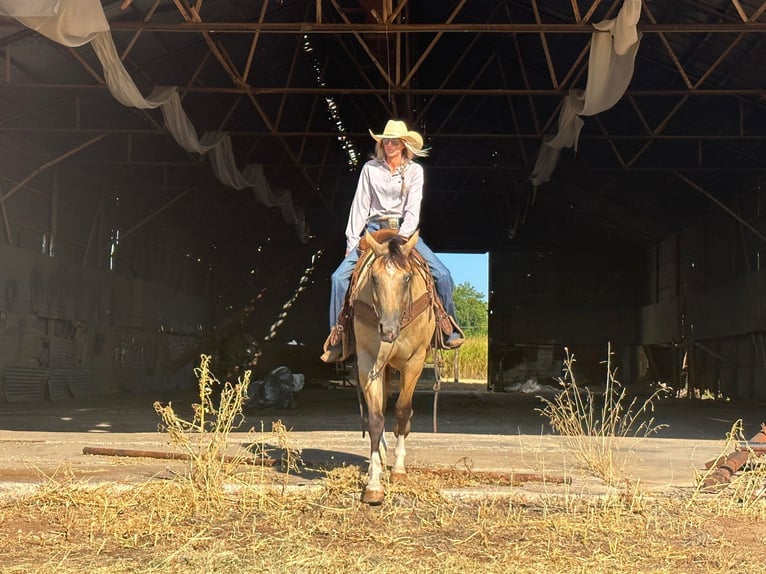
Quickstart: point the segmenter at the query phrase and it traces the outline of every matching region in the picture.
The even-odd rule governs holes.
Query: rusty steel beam
[[[732,210],[721,201],[708,191],[679,172],[674,172],[674,175],[683,181],[692,188],[701,193],[720,207],[720,208],[759,238],[766,242],[766,237],[758,230]]]
[[[123,128],[89,127],[49,128],[14,126],[1,126],[0,133],[102,134],[109,135],[150,135],[167,136],[167,131],[161,128]],[[677,141],[706,142],[725,141],[759,142],[766,139],[766,134],[657,134],[653,141]],[[501,133],[481,132],[465,133],[447,132],[425,133],[429,137],[442,140],[447,139],[527,140],[535,141],[542,137],[538,134],[505,132]],[[234,130],[230,129],[226,133],[234,137],[323,138],[333,138],[338,136],[338,132],[314,131],[291,131],[277,130],[273,131],[243,130]],[[646,139],[646,134],[603,134],[589,133],[580,135],[580,140],[603,140],[607,139],[631,141]],[[344,132],[350,138],[364,139],[369,137],[368,132]],[[151,163],[159,164],[172,162],[156,161]],[[195,158],[192,164],[200,163]]]
[[[520,133],[520,126],[515,107],[511,98],[507,96],[506,102],[510,111],[515,133]],[[519,150],[523,159],[524,165],[529,165],[529,160],[523,140],[519,139],[518,142]],[[504,86],[507,87],[508,83],[502,63],[498,57],[497,61],[499,74]]]
[[[443,35],[443,32],[438,32],[427,47],[423,51],[416,63],[411,67],[408,73],[402,82],[402,85],[409,85],[412,78],[418,71],[425,60]],[[460,12],[465,4],[467,0],[461,0],[451,13],[446,22],[447,24],[451,23]],[[397,31],[399,26],[397,25]]]
[[[559,84],[556,76],[555,69],[545,33],[546,32],[539,32],[539,37],[541,41],[544,55],[553,88],[558,88]],[[537,4],[537,0],[533,0],[531,2],[536,24],[542,24]]]
[[[218,60],[223,69],[235,85],[244,87],[246,84],[241,78],[233,66],[230,59],[226,58],[222,52],[221,46],[214,41],[209,31],[203,29],[202,34],[203,38],[213,56]],[[201,23],[202,21],[195,8],[188,6],[184,0],[173,0],[174,3],[182,18],[188,23]]]
[[[435,131],[436,134],[440,133],[442,129],[450,119],[458,110],[458,109],[464,100],[466,96],[461,96],[459,100],[453,105],[451,107],[447,115],[442,120],[440,124]],[[496,53],[491,53],[484,63],[475,74],[469,85],[470,88],[479,80],[496,56]]]
[[[386,96],[390,94],[399,95],[432,96],[456,96],[471,95],[495,97],[518,96],[540,96],[561,97],[569,92],[565,89],[539,89],[525,88],[521,89],[487,88],[468,89],[462,88],[404,88],[400,87],[380,88],[356,88],[340,86],[331,88],[311,88],[276,86],[232,86],[224,87],[202,86],[179,87],[180,94],[192,93],[203,94],[250,94],[256,96],[290,94],[304,95],[337,96],[340,92],[344,95],[363,95]],[[765,92],[763,88],[725,88],[721,89],[679,89],[657,90],[628,90],[625,94],[637,97],[662,96],[717,97],[743,96],[761,98]],[[107,90],[106,86],[99,84],[65,84],[34,82],[12,83],[0,83],[0,91],[9,90],[30,90],[34,89],[82,91]]]
[[[565,76],[561,83],[562,88],[574,74],[577,69],[576,75],[570,84],[575,86],[587,69],[587,65],[582,63],[586,55],[589,55],[592,38],[589,38],[587,42]],[[563,97],[558,103],[556,107],[549,117],[542,130],[545,134],[551,128],[552,124],[558,120],[561,108],[564,103]],[[611,17],[618,4],[622,0],[613,0],[606,13],[605,18]],[[586,22],[590,20],[596,7],[597,7],[601,0],[595,0],[584,19]]]
[[[144,225],[189,193],[192,190],[187,189],[168,201],[163,205],[121,234],[120,239],[123,240]]]
[[[336,39],[338,43],[355,66],[360,75],[367,85],[368,89],[375,90],[376,88],[356,56],[349,48],[341,36],[337,36]],[[388,90],[375,94],[375,95],[381,107],[389,117],[394,117],[393,111],[384,97],[384,95],[388,95]],[[324,75],[325,66],[321,74]],[[343,90],[345,94],[347,92]]]
[[[521,54],[520,46],[517,35],[513,33],[512,38],[514,45],[517,62],[522,75],[523,85],[526,90],[530,89],[530,84],[524,60]],[[527,99],[531,110],[533,122],[537,133],[542,134],[541,129],[535,104],[534,99],[530,94]],[[510,9],[506,3],[505,10],[510,21]]]
[[[658,135],[662,133],[678,110],[685,104],[688,99],[688,96],[684,96],[663,119],[657,127],[653,130],[645,144],[633,156],[625,165],[626,169],[633,167],[643,154],[652,144]]]
[[[26,184],[43,172],[63,161],[82,150],[92,145],[105,138],[109,134],[101,134],[89,140],[46,162],[16,184],[6,193],[0,199],[0,204],[3,204]]]
[[[594,116],[594,118],[599,127],[606,138],[614,154],[620,165],[620,166],[625,167],[626,164],[624,159],[616,146],[614,142],[614,138],[609,134],[598,115]]]
[[[186,170],[195,169],[207,169],[207,165],[199,163],[137,161],[121,160],[71,161],[70,165],[91,166],[121,166],[135,168],[148,167],[153,168],[161,166]],[[480,164],[459,164],[453,163],[449,165],[429,165],[429,171],[473,171],[485,175],[489,173],[504,174],[511,172],[524,172],[529,170],[527,165],[504,165],[500,166]],[[742,168],[734,167],[696,166],[685,168],[686,172],[703,174],[718,173],[763,173],[766,166]],[[570,173],[607,173],[624,170],[619,164],[612,167],[594,167],[562,166],[562,171]],[[302,162],[293,166],[298,168],[311,170],[324,168],[345,170],[349,167],[347,162],[336,162],[312,163]],[[674,167],[641,167],[633,169],[633,173],[661,173],[674,174],[678,169]],[[188,189],[199,189],[181,184],[176,185],[171,183],[160,186],[145,185],[145,187],[181,191]],[[287,167],[282,163],[264,163],[263,167],[276,169]],[[664,190],[640,191],[640,193],[673,193]],[[121,187],[116,184],[109,184],[113,187]],[[325,141],[333,141],[330,137]],[[131,187],[126,183],[123,187]],[[200,185],[199,190],[204,189]]]
[[[293,55],[287,76],[286,83],[287,87],[291,85],[293,81],[294,72],[300,56],[302,47],[300,42],[296,41]],[[276,130],[278,130],[287,100],[287,94],[282,94],[274,125]],[[243,77],[246,81],[247,76],[243,74]]]
[[[743,39],[745,37],[745,33],[741,32],[719,56],[716,60],[694,85],[693,88],[697,89],[728,56]],[[755,22],[762,14],[765,9],[766,11],[766,0],[762,4],[753,14],[748,20],[745,16],[745,22]]]
[[[247,83],[249,76],[251,67],[255,52],[260,36],[261,31],[256,31],[253,36],[245,66],[242,76],[243,80]],[[261,9],[258,22],[261,24],[264,22],[267,8],[269,3],[268,0],[264,0]],[[320,14],[321,12],[321,6],[320,9]]]
[[[120,59],[124,62],[127,57],[138,39],[142,33],[142,31],[138,29],[133,35],[121,54],[120,55]],[[155,0],[154,4],[150,8],[142,20],[146,22],[150,21],[157,9],[161,1],[162,0]]]
[[[134,32],[140,30],[144,32],[192,33],[234,33],[251,34],[257,31],[274,34],[384,34],[392,32],[392,25],[388,23],[355,23],[349,22],[337,23],[289,22],[172,22],[112,21],[109,25],[114,32]],[[566,34],[592,34],[594,28],[584,20],[580,23],[408,23],[396,24],[396,31],[408,33],[458,33],[537,34],[541,33]],[[766,22],[743,22],[739,20],[723,22],[675,23],[640,23],[637,30],[646,34],[663,33],[735,33],[740,32],[763,33],[766,29]],[[0,17],[0,28],[22,29],[23,25],[9,17]],[[0,45],[15,43],[6,37]],[[32,34],[14,38],[16,42],[27,38]]]
[[[579,7],[577,3],[577,0],[570,0],[570,2],[572,9],[574,18],[577,23],[579,23],[582,21],[582,17],[580,13]]]
[[[229,76],[235,86],[247,90],[251,89],[245,79],[240,75],[222,44],[215,42],[210,34],[205,31],[203,37],[211,52]],[[202,22],[197,9],[188,5],[185,0],[173,0],[182,17],[188,22]],[[255,95],[250,90],[245,93],[256,111],[260,116],[271,133],[278,132],[263,108],[258,102]],[[277,136],[284,149],[295,165],[299,162],[293,151],[284,139]],[[300,172],[311,188],[316,188],[316,184],[305,171]]]
[[[359,30],[363,28],[363,26],[352,24],[345,13],[342,9],[337,0],[329,0],[346,25],[351,25],[350,31],[360,45],[367,54],[373,64],[379,72],[388,86],[394,85],[388,72],[383,67],[367,43],[366,43]],[[383,28],[383,33],[388,34],[390,25],[386,24]]]
[[[82,267],[85,268],[86,266],[91,247],[102,213],[102,197],[100,197],[99,204],[95,211],[94,216],[93,222],[91,226],[88,239],[85,248],[82,263]]]
[[[409,0],[400,0],[396,8],[392,12],[389,16],[386,21],[389,23],[393,23],[396,18],[398,17],[402,10],[407,4]]]
[[[742,6],[739,1],[740,0],[731,0],[731,1],[740,17],[743,22],[747,22],[748,18]]]
[[[219,123],[217,131],[225,131],[226,126],[234,112],[239,105],[244,95],[240,93],[235,100],[235,101],[230,107],[228,111],[221,122]]]
[[[12,245],[13,243],[11,226],[5,203],[0,201],[0,211],[2,214],[8,245]],[[2,191],[0,188],[0,198],[2,195]]]
[[[658,35],[660,40],[686,86],[691,89],[693,85],[678,57],[666,37],[664,33],[660,32]],[[642,11],[645,13],[652,24],[657,24],[656,19],[646,3],[642,3]]]
[[[590,20],[590,19],[601,2],[601,0],[594,0],[591,6],[588,10],[583,18],[586,22]]]
[[[463,51],[459,58],[454,62],[450,71],[442,80],[439,86],[439,89],[443,89],[449,82],[453,75],[473,49],[478,41],[484,36],[480,33],[477,33],[473,38],[470,43]],[[437,98],[433,97],[428,99],[428,100],[424,106],[418,113],[414,122],[415,126],[419,124],[426,112]],[[493,18],[499,9],[499,6],[493,10],[493,11],[489,18]],[[500,63],[499,58],[497,63]]]

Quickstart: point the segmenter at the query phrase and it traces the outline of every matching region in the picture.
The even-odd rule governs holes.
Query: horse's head
[[[367,243],[376,256],[370,270],[370,278],[372,293],[373,305],[379,318],[379,331],[382,342],[393,342],[399,335],[401,318],[411,303],[411,297],[410,286],[412,279],[413,270],[409,260],[409,255],[418,241],[419,235],[417,231],[405,242],[402,238],[397,236],[384,243],[379,243],[367,232],[365,238]]]

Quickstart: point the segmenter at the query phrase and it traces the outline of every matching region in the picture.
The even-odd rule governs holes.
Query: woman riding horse
[[[339,325],[339,318],[354,267],[359,257],[357,250],[361,234],[365,231],[374,231],[385,228],[398,230],[398,234],[405,238],[412,236],[419,224],[424,178],[423,167],[414,161],[414,157],[426,157],[429,151],[423,148],[423,138],[418,132],[409,130],[403,121],[389,120],[381,134],[369,133],[376,142],[374,157],[363,166],[351,207],[346,230],[347,243],[345,257],[332,276],[330,311],[330,334],[325,342],[322,360],[326,362],[334,362],[344,359],[342,340],[343,325]],[[455,328],[443,341],[443,346],[448,349],[457,349],[463,342],[462,331],[457,327],[453,293],[454,282],[448,269],[422,240],[418,239],[415,248],[429,265],[436,289],[446,312]]]

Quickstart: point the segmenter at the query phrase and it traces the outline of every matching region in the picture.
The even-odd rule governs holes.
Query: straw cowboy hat
[[[384,138],[391,139],[400,139],[417,150],[421,150],[423,146],[423,138],[418,132],[409,130],[404,121],[394,120],[389,120],[386,124],[382,134],[376,134],[369,130],[371,137],[377,142]]]

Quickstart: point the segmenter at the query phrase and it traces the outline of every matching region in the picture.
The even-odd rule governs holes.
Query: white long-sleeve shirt
[[[347,253],[358,246],[361,234],[369,220],[375,218],[402,218],[399,234],[408,237],[418,228],[423,190],[424,175],[422,166],[412,161],[403,162],[399,169],[392,174],[385,161],[374,159],[364,163],[352,203],[346,229]],[[404,179],[404,194],[402,190],[402,171]]]

